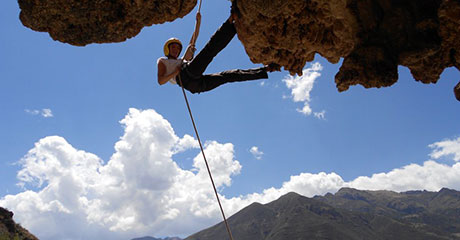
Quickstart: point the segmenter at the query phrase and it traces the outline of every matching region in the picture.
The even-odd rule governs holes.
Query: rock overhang
[[[231,0],[233,7],[238,13],[238,18],[235,23],[238,36],[252,62],[265,64],[276,63],[292,74],[301,74],[306,63],[312,61],[317,53],[333,64],[343,59],[342,66],[334,78],[339,91],[344,91],[353,85],[359,84],[367,88],[392,86],[398,79],[397,66],[401,65],[409,68],[415,80],[425,83],[436,83],[445,68],[454,67],[460,70],[460,0],[285,0]],[[95,43],[121,42],[138,34],[143,27],[175,20],[189,14],[198,3],[194,0],[17,0],[21,9],[20,18],[24,25],[36,31],[48,32],[53,39],[78,46]],[[454,89],[455,96],[460,100],[460,88],[458,84]]]

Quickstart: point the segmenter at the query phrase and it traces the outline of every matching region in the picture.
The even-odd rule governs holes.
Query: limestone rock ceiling
[[[306,62],[312,61],[316,52],[334,64],[342,57],[343,63],[335,78],[338,90],[345,91],[352,85],[360,84],[367,88],[390,86],[398,80],[398,64],[408,67],[416,80],[425,83],[436,83],[440,75],[445,68],[453,66],[460,70],[460,0],[292,0],[288,1],[268,0],[233,0],[241,14],[237,22],[238,35],[252,61],[267,64],[273,62],[281,65],[292,73],[300,73]],[[456,96],[460,95],[460,90],[456,87]]]
[[[460,70],[460,0],[269,0],[231,0],[239,15],[236,25],[239,40],[243,43],[247,54],[254,63],[277,63],[292,74],[300,74],[307,61],[313,61],[316,52],[334,64],[343,58],[343,63],[335,79],[339,91],[345,91],[352,85],[360,84],[367,88],[390,86],[398,80],[397,66],[407,66],[416,80],[425,83],[436,83],[445,68],[453,66]],[[24,25],[34,30],[48,32],[53,39],[79,46],[93,43],[120,42],[137,35],[143,27],[175,20],[187,14],[196,6],[197,0],[18,0],[21,10],[20,18]],[[460,87],[454,87],[455,96],[460,100]]]
[[[36,31],[48,32],[53,39],[56,40],[78,46],[83,46],[92,43],[122,42],[129,38],[136,36],[143,27],[175,20],[188,14],[196,5],[196,0],[17,0],[21,9],[20,18],[24,26],[28,27]]]

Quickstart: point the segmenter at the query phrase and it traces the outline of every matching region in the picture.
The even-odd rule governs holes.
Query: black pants
[[[212,74],[202,75],[215,56],[223,49],[224,49],[236,34],[236,30],[233,23],[226,21],[214,34],[206,45],[197,55],[192,61],[183,64],[180,74],[176,79],[179,84],[183,84],[184,88],[193,93],[197,93],[209,91],[223,84],[230,82],[237,82],[267,78],[268,78],[267,72],[264,67],[244,70],[236,69]]]

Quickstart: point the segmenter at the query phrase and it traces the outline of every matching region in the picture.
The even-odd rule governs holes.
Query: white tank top
[[[169,59],[166,57],[162,57],[158,58],[157,63],[161,62],[165,65],[166,69],[166,71],[165,75],[168,75],[174,72],[178,66],[180,66],[182,62],[182,59]],[[173,84],[177,84],[175,77],[168,80],[168,81]]]

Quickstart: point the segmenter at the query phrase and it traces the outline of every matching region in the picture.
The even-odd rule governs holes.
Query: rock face
[[[460,38],[460,1],[456,0],[313,0],[309,1],[299,0],[282,1],[272,0],[232,0],[241,14],[236,24],[238,35],[252,61],[267,64],[274,62],[283,66],[292,73],[300,74],[306,62],[312,61],[316,52],[333,63],[344,57],[343,64],[335,80],[339,91],[345,91],[352,85],[360,84],[367,88],[389,86],[396,82],[398,78],[397,66],[402,65],[408,67],[416,80],[425,83],[435,83],[444,69],[451,66],[460,69],[460,41],[455,40]]]
[[[175,20],[186,15],[193,9],[196,4],[196,0],[83,0],[17,0],[21,9],[20,18],[24,25],[36,31],[49,32],[52,39],[78,46],[83,46],[87,44],[94,43],[121,42],[138,34],[143,27]]]
[[[4,239],[33,240],[38,240],[38,238],[37,238],[31,234],[25,229],[18,224],[15,223],[13,219],[13,213],[5,209],[0,207],[0,239]]]
[[[343,58],[343,63],[335,78],[338,91],[345,91],[352,85],[359,84],[367,88],[390,86],[398,80],[398,65],[407,66],[416,80],[425,83],[436,83],[444,69],[453,66],[460,70],[460,0],[278,0],[230,0],[239,17],[235,23],[239,39],[243,44],[248,55],[253,62],[266,64],[275,63],[282,66],[292,74],[301,74],[306,62],[313,61],[316,52],[334,64]],[[189,13],[196,4],[197,0],[22,0],[18,0],[21,10],[20,18],[25,26],[37,31],[48,31],[53,39],[80,46],[92,43],[117,42],[123,41],[138,34],[142,27],[174,20]],[[460,91],[458,85],[454,90],[458,100]]]
[[[319,53],[331,62],[336,63],[341,57],[349,55],[356,45],[355,37],[357,28],[357,23],[351,12],[347,8],[347,0],[314,0],[310,1],[300,0],[281,1],[275,0],[255,0],[251,1],[239,0],[232,1],[240,15],[236,23],[238,35],[252,61],[268,64],[272,62],[277,63],[292,73],[301,74],[306,61],[313,61],[315,53]]]

